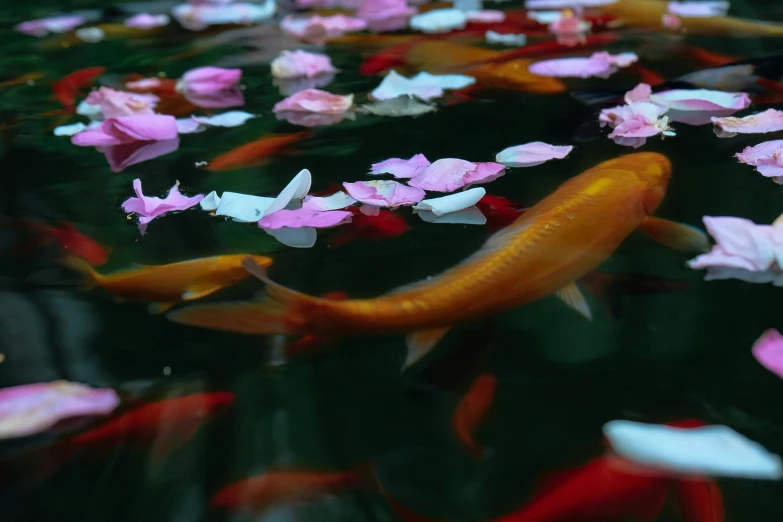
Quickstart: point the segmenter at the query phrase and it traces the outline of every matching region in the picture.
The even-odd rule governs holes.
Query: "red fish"
[[[362,213],[358,207],[348,207],[347,210],[354,214],[351,222],[341,227],[330,239],[329,244],[333,247],[338,247],[358,239],[375,240],[396,237],[410,230],[409,226],[401,216],[389,210],[380,209],[378,216],[369,216]]]
[[[727,65],[736,62],[736,58],[723,55],[692,45],[680,45],[680,51],[690,58],[699,62],[709,67],[717,67]]]
[[[679,479],[674,486],[679,510],[683,522],[724,522],[724,509],[722,495],[717,484],[713,480],[696,477]]]
[[[63,255],[73,255],[83,259],[93,266],[98,266],[106,263],[110,250],[94,240],[78,231],[72,223],[68,222],[63,222],[59,228],[45,225],[40,225],[42,231],[58,242],[62,250]]]
[[[249,511],[253,513],[259,513],[276,505],[314,499],[326,494],[352,489],[375,486],[370,466],[363,465],[354,469],[341,472],[321,472],[274,470],[233,483],[220,490],[212,499],[210,504],[212,508],[233,511]]]
[[[638,74],[642,83],[645,83],[651,86],[655,86],[661,84],[665,82],[665,78],[659,74],[635,62],[629,69]]]
[[[106,72],[106,68],[101,66],[97,66],[78,70],[65,76],[53,84],[53,94],[58,101],[67,108],[70,109],[74,108],[76,95],[83,89],[92,86],[94,80]]]
[[[487,219],[487,226],[490,232],[495,232],[509,225],[517,219],[525,210],[519,208],[517,203],[502,197],[487,194],[480,199],[477,206]]]
[[[458,438],[468,452],[476,458],[481,455],[483,448],[474,441],[474,434],[483,420],[493,401],[497,382],[495,376],[491,374],[481,374],[475,381],[456,408],[452,416],[452,425]]]

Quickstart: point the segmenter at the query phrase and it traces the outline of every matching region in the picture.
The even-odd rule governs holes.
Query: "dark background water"
[[[57,263],[56,252],[46,248],[18,253],[19,229],[5,225],[0,233],[0,354],[0,384],[7,386],[62,378],[103,386],[151,400],[207,389],[235,392],[236,403],[161,464],[151,461],[149,447],[118,447],[102,458],[79,455],[36,489],[5,494],[0,520],[61,521],[162,521],[225,520],[207,508],[208,498],[224,484],[275,466],[337,471],[373,459],[388,490],[411,509],[443,521],[487,520],[524,503],[542,472],[581,464],[602,453],[601,425],[618,417],[656,423],[689,416],[732,427],[776,453],[783,453],[783,382],[756,363],[749,348],[765,328],[781,328],[780,288],[734,281],[702,282],[703,274],[686,268],[687,256],[665,248],[634,233],[600,270],[609,273],[643,273],[688,283],[687,290],[623,297],[619,316],[612,319],[595,296],[588,296],[596,318],[589,323],[552,297],[486,320],[459,326],[444,339],[431,361],[402,375],[399,370],[406,352],[401,335],[346,338],[284,366],[269,366],[266,339],[184,327],[148,313],[144,304],[114,302],[105,292],[80,292],[77,278]],[[371,162],[417,154],[490,162],[503,147],[534,141],[577,145],[570,158],[527,169],[513,169],[486,189],[530,207],[564,181],[599,162],[630,151],[602,137],[576,142],[575,131],[596,115],[566,93],[546,96],[515,92],[497,93],[414,119],[364,117],[317,129],[290,154],[258,167],[213,173],[193,166],[271,132],[289,133],[301,129],[276,120],[270,109],[281,97],[265,64],[242,66],[247,111],[262,115],[241,127],[183,136],[178,151],[112,174],[102,154],[51,134],[55,118],[41,114],[61,108],[51,95],[51,82],[78,68],[104,64],[110,75],[166,73],[170,77],[251,49],[228,44],[181,56],[209,36],[180,30],[175,22],[157,37],[121,38],[66,47],[10,32],[10,24],[62,10],[103,7],[89,2],[37,2],[4,7],[0,75],[5,79],[37,71],[46,75],[32,85],[3,87],[0,99],[2,170],[0,213],[6,219],[67,220],[114,251],[103,271],[229,253],[269,254],[276,260],[270,272],[275,280],[312,295],[341,290],[353,297],[373,296],[446,269],[477,249],[489,234],[485,226],[428,224],[402,210],[412,231],[378,242],[359,240],[337,248],[328,246],[331,231],[322,231],[313,249],[288,249],[252,225],[225,222],[194,210],[154,220],[143,238],[119,206],[131,193],[131,180],[141,177],[146,194],[163,194],[178,179],[185,194],[215,190],[274,196],[302,167],[313,172],[313,189],[365,178]],[[710,128],[678,125],[675,138],[652,139],[640,150],[661,152],[673,160],[673,178],[658,216],[698,225],[703,215],[741,216],[766,224],[783,212],[783,188],[733,160],[733,154],[770,136],[716,139]],[[470,379],[484,370],[497,375],[497,398],[478,436],[490,451],[478,464],[465,454],[451,430],[450,415]],[[395,520],[377,492],[351,492],[267,513],[268,520]],[[729,521],[752,522],[779,520],[781,483],[720,479]],[[647,43],[629,39],[611,50],[638,50],[645,65],[669,78],[703,67],[676,54],[676,45],[654,37]],[[380,80],[356,73],[361,57],[355,49],[326,48],[341,72],[327,90],[341,94],[356,93],[359,102]],[[686,38],[687,43],[743,59],[783,49],[781,39]],[[732,15],[783,19],[779,5],[732,2]],[[638,78],[623,71],[607,81],[572,82],[579,89],[633,87]],[[208,299],[250,298],[262,284],[249,280]],[[456,373],[452,364],[468,360],[468,372]],[[659,520],[679,520],[671,505]],[[474,365],[469,353],[487,353]]]

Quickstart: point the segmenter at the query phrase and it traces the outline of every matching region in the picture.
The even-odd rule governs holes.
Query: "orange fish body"
[[[722,34],[757,36],[783,36],[783,24],[761,22],[730,17],[714,16],[716,17],[684,17],[680,19],[683,29],[692,34],[701,34],[724,35]],[[656,29],[660,29],[662,24],[661,20],[663,15],[668,13],[667,3],[659,0],[619,0],[613,3],[602,5],[599,10],[631,26]]]
[[[474,440],[473,436],[484,418],[493,400],[497,383],[496,378],[491,374],[482,374],[475,381],[456,408],[452,417],[452,424],[461,443],[471,454],[478,457],[482,449]]]
[[[676,248],[706,251],[709,242],[703,232],[649,216],[663,199],[671,170],[670,162],[665,156],[655,153],[634,153],[604,162],[565,182],[553,193],[532,207],[509,226],[493,235],[480,250],[461,263],[437,276],[398,289],[378,298],[337,301],[312,297],[285,288],[269,280],[263,270],[245,261],[245,266],[268,284],[266,297],[258,302],[193,306],[172,312],[168,317],[174,321],[202,327],[257,334],[310,334],[339,335],[369,333],[415,332],[408,338],[410,351],[418,358],[417,350],[431,348],[450,326],[510,309],[555,293],[583,315],[589,315],[589,308],[573,282],[605,261],[631,232],[640,227],[661,242]],[[655,224],[653,233],[649,231],[648,223]],[[680,244],[678,234],[683,234],[684,239]]]
[[[285,135],[278,135],[267,136],[255,141],[246,144],[219,156],[210,162],[206,169],[210,171],[220,171],[231,170],[259,165],[266,161],[269,157],[278,154],[292,144],[297,142],[307,137],[310,133],[308,131]]]
[[[245,279],[250,275],[240,262],[248,255],[237,254],[202,258],[164,265],[148,266],[120,271],[105,275],[97,273],[88,265],[77,260],[69,259],[68,264],[84,274],[90,283],[101,287],[118,297],[124,299],[155,302],[170,306],[180,301],[198,299]],[[272,264],[272,259],[264,256],[251,256],[261,265],[268,266]]]
[[[611,458],[600,457],[577,469],[563,474],[553,483],[537,494],[532,500],[516,511],[496,519],[492,522],[621,522],[629,520],[648,522],[655,520],[664,505],[669,486],[669,480],[662,476],[650,475]]]
[[[361,486],[356,469],[343,472],[329,473],[286,471],[272,471],[233,483],[219,491],[212,499],[211,506],[218,509],[229,510],[238,510],[243,509],[258,513],[275,505],[314,499],[324,494]]]
[[[566,91],[566,86],[556,78],[538,76],[527,70],[533,60],[519,58],[497,63],[489,63],[472,67],[466,64],[494,60],[503,56],[502,52],[445,41],[427,41],[411,47],[406,54],[405,59],[408,64],[424,70],[429,70],[435,67],[445,71],[459,69],[461,73],[474,77],[482,87],[497,89],[512,89],[538,93],[556,93]]]

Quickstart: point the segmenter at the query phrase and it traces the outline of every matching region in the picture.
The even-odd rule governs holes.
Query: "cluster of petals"
[[[318,15],[302,18],[298,18],[288,15],[280,22],[280,28],[285,32],[302,40],[316,44],[322,44],[331,39],[339,37],[349,32],[361,31],[367,28],[367,23],[365,20],[338,14],[324,17]]]
[[[113,118],[131,116],[155,115],[154,110],[159,100],[156,95],[131,93],[106,87],[102,87],[90,93],[81,105],[80,109],[85,115],[92,116],[92,119]]]
[[[208,4],[197,4],[188,3],[175,6],[172,10],[172,15],[184,28],[194,31],[201,31],[212,25],[233,24],[249,25],[272,17],[276,10],[276,0],[264,0],[263,2],[257,3],[233,2],[226,5]]]
[[[121,403],[117,393],[111,389],[92,388],[82,384],[61,380],[50,382],[28,384],[0,389],[0,440],[22,437],[31,435],[45,431],[64,419],[89,415],[108,415]]]
[[[772,282],[777,286],[783,285],[781,278],[783,263],[783,223],[776,222],[771,225],[758,225],[749,220],[735,217],[716,217],[704,216],[703,221],[707,230],[716,243],[709,252],[701,255],[689,261],[689,267],[696,269],[708,269],[706,280],[735,278],[753,282]]]
[[[530,72],[539,76],[554,77],[574,77],[587,78],[592,76],[606,78],[615,73],[618,69],[627,67],[638,61],[638,56],[634,53],[622,53],[615,55],[603,51],[595,53],[588,57],[575,57],[545,60],[533,63],[529,67]]]
[[[280,79],[312,78],[324,74],[333,74],[339,71],[333,65],[329,56],[321,54],[311,53],[301,50],[284,51],[276,58],[271,63],[271,70],[273,78]]]
[[[142,234],[144,234],[147,224],[154,219],[163,215],[169,212],[185,210],[198,204],[205,196],[202,194],[190,197],[184,196],[179,190],[179,182],[176,182],[169,192],[166,198],[152,197],[143,195],[141,180],[136,178],[133,182],[133,188],[136,196],[128,199],[122,203],[122,207],[125,212],[129,214],[136,214],[138,217],[139,228]]]
[[[646,138],[660,134],[670,136],[675,134],[668,124],[668,117],[664,116],[666,109],[653,103],[647,102],[632,102],[624,105],[602,110],[599,116],[601,126],[609,125],[613,130],[609,135],[616,143],[637,148],[646,142]]]

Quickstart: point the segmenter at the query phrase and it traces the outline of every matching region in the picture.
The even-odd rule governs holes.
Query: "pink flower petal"
[[[489,162],[478,162],[476,169],[469,172],[463,177],[466,186],[469,186],[473,184],[488,183],[497,179],[505,174],[505,165],[499,163]]]
[[[0,440],[26,436],[42,432],[53,426],[62,419],[87,415],[108,415],[119,405],[120,400],[115,391],[111,389],[91,388],[85,385],[61,380],[47,383],[30,384],[0,389]]]
[[[367,22],[358,18],[353,18],[342,15],[336,15],[324,17],[316,15],[305,18],[295,18],[288,14],[280,23],[280,27],[283,31],[303,40],[315,43],[324,43],[329,40],[343,35],[348,32],[360,31],[367,28]]]
[[[302,209],[321,212],[333,210],[339,210],[345,208],[354,204],[357,201],[344,192],[339,191],[330,196],[324,197],[306,196],[302,205]]]
[[[90,93],[86,99],[86,103],[100,106],[104,118],[117,118],[126,116],[147,115],[151,115],[155,114],[154,109],[160,100],[157,96],[149,94],[142,94],[130,93],[113,89],[106,87],[103,87]]]
[[[73,144],[80,146],[105,146],[138,141],[153,141],[174,139],[178,135],[176,119],[171,115],[156,115],[132,116],[105,119],[98,128],[89,128],[73,136],[71,140]]]
[[[773,140],[764,142],[752,147],[746,147],[742,152],[735,155],[740,162],[756,166],[757,171],[766,177],[771,177],[775,178],[783,175],[783,140]]]
[[[651,94],[651,102],[676,110],[685,111],[707,111],[727,109],[733,109],[740,110],[748,107],[751,102],[749,96],[745,93],[740,92],[734,93],[704,89],[676,89]]]
[[[179,82],[178,88],[182,91],[188,91],[194,94],[213,94],[234,87],[240,82],[243,72],[239,69],[228,69],[211,66],[206,66],[190,70],[183,75]]]
[[[715,239],[716,243],[710,252],[699,256],[689,262],[690,267],[696,269],[717,266],[739,268],[751,271],[761,271],[769,269],[775,259],[775,250],[772,246],[772,227],[768,225],[757,225],[750,220],[733,217],[716,217],[704,216],[703,220],[709,234]]]
[[[366,21],[370,30],[376,32],[398,30],[407,27],[408,19],[416,13],[416,9],[408,6],[405,0],[364,0],[356,11],[356,17]]]
[[[244,105],[245,101],[242,91],[237,86],[232,88],[224,89],[214,93],[205,94],[192,92],[187,90],[183,92],[184,97],[190,102],[200,107],[207,108],[224,108],[235,107]]]
[[[783,111],[772,109],[755,114],[739,118],[734,117],[716,118],[712,118],[712,122],[716,129],[716,133],[725,136],[739,134],[766,133],[783,130]]]
[[[478,11],[467,12],[467,16],[468,22],[475,23],[499,23],[504,21],[506,17],[505,13],[503,11],[495,10],[482,10]]]
[[[452,192],[467,185],[464,178],[468,173],[478,168],[478,165],[464,160],[452,158],[438,159],[414,177],[409,180],[410,185],[425,190],[441,192]]]
[[[315,89],[309,89],[297,93],[277,103],[273,108],[273,112],[288,111],[295,111],[310,112],[324,114],[339,114],[344,112],[352,106],[353,102],[353,95],[342,96]]]
[[[14,29],[19,32],[29,35],[39,37],[43,37],[50,33],[58,34],[68,32],[88,21],[82,16],[60,16],[58,17],[50,17],[28,21],[15,25]]]
[[[752,345],[752,354],[760,364],[773,373],[782,378],[783,378],[783,336],[775,329],[770,329],[765,331],[757,341]]]
[[[389,207],[394,208],[406,205],[412,205],[424,199],[425,195],[425,191],[415,187],[410,187],[394,181],[388,180],[373,180],[373,181],[349,183],[345,182],[343,185],[350,196],[358,201],[367,205],[382,207]]]
[[[140,179],[135,179],[132,184],[137,197],[132,197],[122,203],[123,210],[128,213],[136,213],[139,217],[139,223],[143,225],[148,223],[155,218],[172,211],[184,210],[196,205],[204,198],[203,194],[198,195],[191,197],[186,197],[179,192],[178,186],[178,182],[170,189],[169,193],[165,199],[154,197],[148,197],[143,194],[142,187]]]
[[[409,179],[414,177],[420,173],[431,164],[423,154],[417,154],[407,160],[396,158],[392,158],[372,165],[369,173],[374,175],[381,174],[392,174],[395,178],[402,179]]]
[[[630,104],[636,102],[650,102],[650,97],[652,93],[651,86],[644,83],[640,83],[632,90],[627,92],[624,98],[625,104]]]
[[[285,227],[294,228],[308,227],[317,228],[327,228],[337,226],[351,221],[352,213],[348,211],[335,210],[329,211],[318,211],[305,208],[301,208],[296,210],[280,210],[264,217],[258,221],[259,228],[275,230]]]
[[[525,144],[506,148],[496,155],[496,161],[508,167],[528,167],[542,164],[553,159],[563,159],[573,150],[573,146],[556,146],[541,142],[532,142]]]
[[[135,28],[143,30],[147,30],[167,25],[169,24],[170,20],[168,16],[164,14],[158,15],[153,15],[146,13],[140,13],[124,21],[124,25],[128,27]]]
[[[326,55],[310,53],[302,50],[294,51],[283,51],[271,64],[272,77],[280,79],[307,78],[312,78],[320,74],[336,73],[338,71],[332,64],[330,57]]]
[[[606,78],[613,73],[620,67],[627,67],[639,59],[634,53],[624,53],[617,55],[611,55],[605,52],[600,52],[584,58],[564,58],[539,61],[529,66],[529,71],[535,75],[550,77],[576,77],[587,78],[593,76]]]

